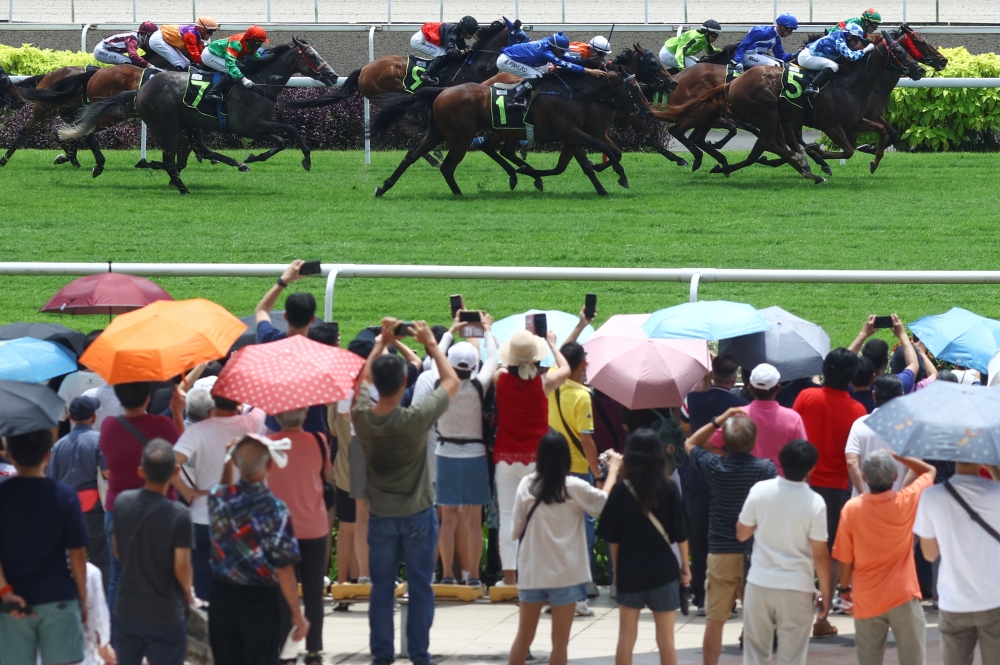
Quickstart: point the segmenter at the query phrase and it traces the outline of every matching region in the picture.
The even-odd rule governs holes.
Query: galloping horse
[[[14,85],[12,81],[2,67],[0,67],[0,110],[7,108],[13,111],[19,110],[24,107],[26,103],[18,87]],[[44,77],[40,76],[36,76],[21,82],[26,88],[37,84]]]
[[[170,176],[170,181],[183,195],[189,192],[179,177],[180,169],[175,161],[181,132],[186,135],[197,155],[237,167],[242,171],[250,170],[246,164],[210,150],[202,140],[201,131],[219,131],[218,118],[205,115],[183,103],[188,84],[188,74],[184,72],[163,72],[155,76],[138,91],[126,92],[85,107],[76,125],[59,129],[60,138],[78,139],[94,131],[105,114],[128,115],[135,111],[157,138],[163,150],[163,167]],[[310,148],[293,125],[270,121],[280,91],[292,75],[297,72],[331,85],[337,81],[337,74],[308,43],[295,37],[292,43],[275,46],[260,60],[251,61],[243,66],[244,73],[255,85],[251,90],[235,85],[226,101],[227,121],[226,132],[255,139],[272,141],[277,146],[267,153],[246,161],[262,161],[285,147],[284,135],[292,137],[303,153],[302,165],[307,170],[311,168]]]

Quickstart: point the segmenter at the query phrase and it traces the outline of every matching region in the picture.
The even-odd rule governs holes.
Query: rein
[[[323,66],[329,66],[326,61],[321,59],[320,65],[316,65],[304,54],[302,46],[295,44],[295,55],[291,60],[285,58],[293,53],[290,48],[285,54],[278,56],[277,60],[285,65],[289,68],[289,79],[295,68],[295,64],[300,59],[304,60],[308,68],[315,74],[319,74]],[[278,102],[278,96],[260,88],[265,88],[274,87],[283,88],[284,84],[279,84],[260,82],[254,81],[255,85],[248,90],[253,93],[261,96],[273,102]],[[259,71],[251,74],[257,78],[262,78]]]

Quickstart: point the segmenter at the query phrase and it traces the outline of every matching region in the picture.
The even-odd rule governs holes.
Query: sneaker
[[[697,609],[696,616],[699,617],[705,617],[706,615],[705,607],[703,605],[699,605]]]
[[[828,622],[830,621],[823,619],[825,620],[817,620],[814,625],[813,630],[813,638],[821,638],[835,636],[838,634],[837,628]]]
[[[455,578],[451,577],[443,577],[440,582],[440,584],[445,585],[455,585],[456,583]]]
[[[587,598],[597,598],[600,594],[599,590],[596,584],[592,581],[587,583]]]
[[[371,583],[370,577],[362,576],[360,576],[357,580],[357,584],[370,585]]]
[[[469,579],[464,583],[468,586],[472,588],[478,588],[482,587],[482,582],[478,579]]]
[[[617,586],[613,583],[610,587],[610,598],[612,599],[616,599],[617,595]]]
[[[853,603],[838,596],[833,602],[831,606],[831,613],[842,615],[853,615]]]
[[[342,602],[337,602],[332,609],[333,612],[349,612],[349,604]]]
[[[575,612],[576,616],[589,617],[594,616],[594,612],[589,606],[587,600],[577,601],[576,603]]]

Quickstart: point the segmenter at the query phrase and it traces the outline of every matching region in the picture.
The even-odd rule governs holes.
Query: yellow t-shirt
[[[591,393],[585,386],[568,379],[558,390],[560,400],[557,404],[555,391],[549,395],[549,426],[567,437],[571,459],[570,473],[586,474],[590,469],[589,463],[578,447],[573,443],[572,439],[563,424],[563,418],[579,441],[581,433],[592,435],[594,431],[592,409]],[[562,419],[560,415],[559,405],[561,405]]]

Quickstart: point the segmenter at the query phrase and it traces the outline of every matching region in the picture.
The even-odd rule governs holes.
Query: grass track
[[[624,161],[632,189],[620,189],[610,170],[601,177],[612,196],[600,200],[574,162],[563,177],[546,180],[546,191],[538,194],[524,177],[515,192],[509,192],[504,174],[482,154],[469,155],[455,174],[466,197],[453,198],[440,174],[423,163],[413,166],[383,199],[374,199],[373,190],[398,164],[402,153],[375,153],[372,166],[363,166],[361,153],[314,152],[312,173],[301,170],[298,153],[290,150],[244,174],[224,166],[192,165],[182,176],[193,194],[178,196],[163,174],[134,171],[134,152],[109,152],[107,172],[92,180],[88,155],[82,170],[52,165],[53,152],[21,151],[0,173],[0,261],[284,262],[297,257],[334,262],[481,265],[879,269],[997,269],[1000,228],[1000,156],[987,154],[888,155],[877,174],[868,174],[868,156],[860,155],[835,171],[830,182],[815,187],[787,168],[751,167],[728,178],[679,168],[654,155],[627,154]],[[687,284],[362,280],[340,280],[333,312],[347,335],[387,314],[438,321],[447,316],[447,295],[462,291],[470,306],[487,308],[498,318],[532,307],[577,311],[587,290],[599,293],[600,321],[614,313],[650,311],[687,300]],[[850,342],[866,314],[897,312],[907,321],[957,305],[1000,319],[1000,288],[991,286],[767,285],[702,284],[701,298],[741,300],[760,307],[776,304],[824,326],[838,345]],[[83,330],[103,326],[107,319],[36,314],[48,297],[71,278],[0,277],[0,324],[20,320],[58,321]],[[272,280],[260,278],[167,278],[158,280],[175,298],[208,297],[240,315],[248,314]],[[322,303],[322,280],[308,280],[292,287],[311,290]],[[533,155],[530,161],[543,167],[555,161],[553,154]]]

